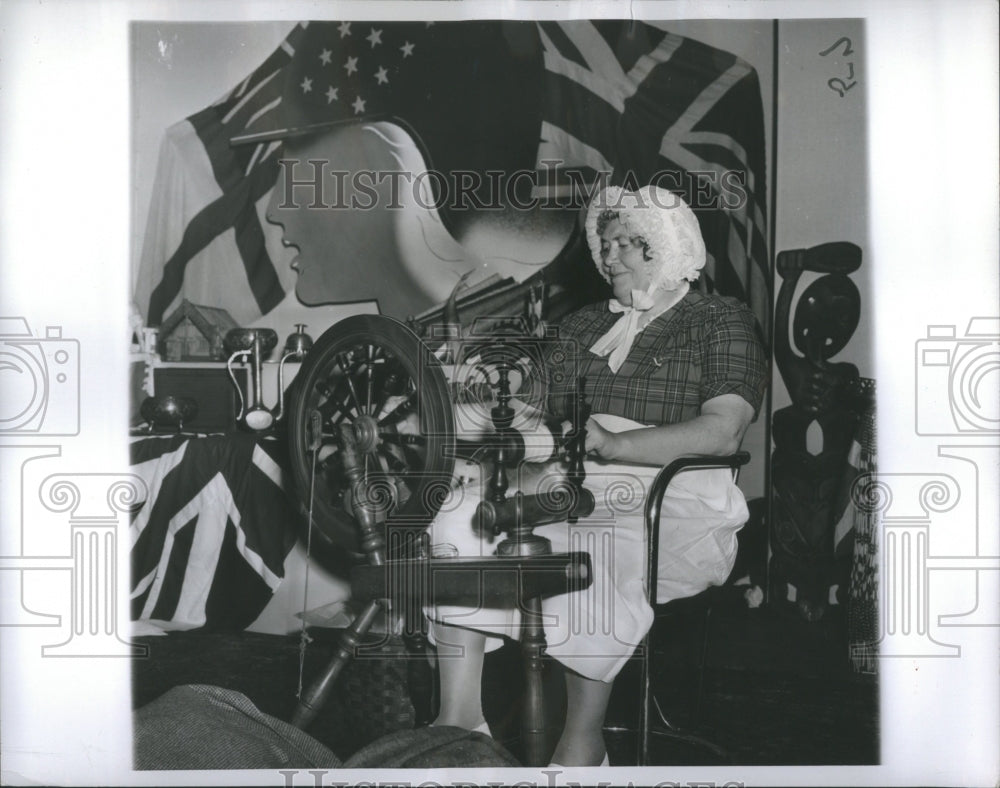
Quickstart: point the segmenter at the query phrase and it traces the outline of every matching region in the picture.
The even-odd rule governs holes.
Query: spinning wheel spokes
[[[343,497],[349,484],[342,454],[341,429],[348,429],[357,448],[358,466],[367,482],[397,490],[389,511],[389,521],[423,528],[437,512],[423,492],[428,485],[450,478],[453,466],[454,423],[447,385],[437,362],[407,326],[383,316],[360,315],[341,321],[319,337],[305,360],[296,380],[297,392],[289,423],[293,475],[301,499],[305,503],[312,474],[311,454],[306,450],[308,413],[318,410],[321,423],[321,447],[316,469],[315,528],[325,546],[354,549],[358,546],[357,524]]]

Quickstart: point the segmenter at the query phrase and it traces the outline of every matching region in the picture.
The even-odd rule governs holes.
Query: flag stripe
[[[678,156],[682,151],[674,150],[675,159],[692,171],[711,172],[719,177],[713,183],[713,191],[718,194],[723,190],[723,179],[728,172],[742,172],[746,174],[745,188],[747,193],[747,199],[740,205],[729,211],[729,215],[742,224],[752,223],[755,227],[765,224],[764,215],[758,197],[759,193],[752,170],[746,169],[743,164],[732,156],[728,148],[711,145],[683,144],[681,149],[686,149],[693,157]]]
[[[252,205],[272,188],[276,176],[277,162],[272,162],[275,172],[269,172],[260,166],[231,190],[197,213],[187,225],[180,245],[164,266],[162,279],[151,295],[148,319],[148,325],[160,325],[165,311],[181,291],[187,265],[193,258],[218,236],[232,228],[238,218],[247,216],[246,207],[248,203]],[[268,277],[268,281],[259,291],[251,280],[250,284],[258,304],[272,302],[275,296],[275,287],[281,287],[272,263],[269,269],[274,278]],[[258,216],[254,212],[250,219],[261,233]],[[261,262],[254,260],[250,270],[260,271]],[[269,260],[266,249],[262,247],[262,254]]]
[[[234,97],[242,96],[244,92],[252,81],[253,74],[250,74],[235,88],[226,96],[217,101],[216,104],[221,104]]]
[[[143,534],[152,512],[152,503],[158,499],[162,485],[169,484],[170,471],[183,462],[187,444],[186,440],[178,447],[173,439],[147,439],[131,446],[133,471],[147,482],[148,493],[147,504],[138,512],[130,525],[130,540],[132,548]]]
[[[238,162],[235,150],[230,145],[231,130],[219,122],[219,108],[210,107],[190,116],[189,121],[194,128],[206,151],[215,180],[224,193],[230,191],[238,186],[243,177],[245,163]]]
[[[747,207],[721,214],[731,222],[745,241],[745,251],[731,259],[739,260],[745,257],[749,260],[753,268],[759,270],[765,282],[769,279],[770,266],[767,257],[767,243],[762,232],[766,224],[758,196],[762,191],[753,188],[753,180],[747,186]],[[716,184],[710,184],[712,190],[717,192]],[[737,166],[733,171],[740,171]],[[709,159],[703,163],[708,165]],[[702,162],[696,162],[696,167]],[[714,171],[716,168],[709,166]]]
[[[600,87],[606,98],[616,105],[633,94],[637,84],[628,79],[614,51],[592,25],[582,25],[570,23],[560,23],[567,36],[574,44],[577,50],[583,53],[586,70],[582,73],[590,75],[588,80],[596,88]]]
[[[654,50],[648,54],[641,56],[628,73],[629,78],[637,84],[641,83],[648,77],[652,70],[660,64],[669,61],[683,43],[684,39],[676,35],[666,34]]]
[[[551,52],[583,68],[588,65],[583,55],[576,47],[564,30],[561,24],[557,22],[539,22],[538,26],[541,39],[546,52]]]
[[[624,70],[628,71],[634,68],[643,55],[657,48],[668,33],[664,30],[641,22],[608,19],[595,21],[587,24],[595,29],[608,46],[614,51]],[[578,20],[565,24],[582,25]],[[681,42],[686,39],[677,37]]]
[[[760,287],[753,283],[761,277],[760,260],[752,257],[752,246],[742,241],[747,237],[746,210],[732,212],[696,210],[695,215],[699,222],[708,252],[705,273],[711,291],[739,298],[753,307],[763,338],[768,334],[768,275],[764,274],[764,298],[760,299]],[[675,171],[687,171],[692,179],[697,180],[714,195],[718,185],[696,175],[700,169],[715,170],[703,159],[692,161],[689,155],[679,161],[661,155],[660,164],[665,169]],[[763,241],[758,224],[753,224],[752,237]],[[681,147],[673,146],[676,153],[686,153]],[[748,189],[748,200],[753,200],[755,193]],[[765,253],[764,264],[767,272]],[[736,171],[744,171],[740,166]]]
[[[578,139],[589,148],[601,151],[603,157],[610,161],[614,159],[614,142],[618,136],[619,112],[601,96],[592,92],[579,83],[562,75],[549,72],[546,76],[546,89],[551,93],[542,114],[543,123],[566,130],[573,138]],[[548,139],[544,124],[541,139]],[[582,163],[572,161],[568,164]]]
[[[672,126],[689,113],[699,97],[714,88],[721,75],[737,64],[735,56],[729,53],[717,53],[695,41],[684,39],[677,45],[663,50],[659,55],[663,57],[650,72],[637,91],[654,106],[659,106],[664,121],[663,132],[669,132]],[[664,96],[669,96],[670,102],[663,102]]]
[[[145,595],[155,578],[156,571],[155,568],[137,582],[133,578],[133,588],[130,595],[130,600],[134,605],[140,603],[145,599]]]
[[[613,169],[612,165],[599,150],[574,137],[562,128],[543,121],[542,126],[539,162],[559,160],[562,165],[568,163],[572,166],[584,166],[592,168],[599,172],[609,172]],[[546,151],[551,151],[551,155],[546,155]]]
[[[235,107],[224,118],[220,119],[222,133],[226,149],[233,154],[242,154],[242,149],[238,147],[234,148],[230,143],[231,138],[237,134],[245,131],[262,116],[281,105],[284,79],[274,79],[263,83],[253,96],[253,100],[242,103]]]
[[[264,234],[256,208],[255,201],[268,192],[277,178],[278,169],[277,160],[271,159],[263,162],[251,179],[259,190],[252,198],[244,201],[238,219],[235,224],[235,239],[247,273],[248,281],[261,313],[265,314],[278,305],[284,297],[284,290],[265,244]]]
[[[282,580],[282,576],[271,571],[261,556],[248,545],[248,536],[242,527],[235,523],[231,523],[235,532],[235,548],[245,561],[264,581],[272,591],[276,590]]]
[[[168,620],[173,617],[180,601],[199,518],[195,516],[168,535],[162,561],[145,602],[141,617],[145,619]]]
[[[229,124],[235,116],[243,110],[253,97],[266,86],[273,81],[283,72],[276,70],[265,77],[250,90],[245,96],[241,96],[240,100],[220,119],[223,124]],[[279,94],[275,97],[280,100],[280,79],[273,83],[278,86]]]
[[[245,125],[246,129],[250,127],[260,119],[260,118],[277,109],[281,102],[281,97],[277,97],[257,111],[250,117]]]
[[[675,49],[670,59],[657,65],[626,104],[628,137],[619,143],[621,152],[616,180],[620,180],[628,169],[634,170],[639,179],[651,176],[650,168],[655,164],[663,140],[676,138],[678,133],[683,140],[683,131],[673,128],[701,114],[693,105],[706,91],[710,91],[719,75],[714,63],[703,63],[704,55],[700,47],[693,47],[691,42],[686,41]]]

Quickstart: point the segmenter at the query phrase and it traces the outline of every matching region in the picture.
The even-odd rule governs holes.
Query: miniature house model
[[[165,319],[160,328],[158,352],[165,361],[216,361],[225,360],[224,339],[228,331],[239,326],[225,309],[202,306],[183,300],[178,308]]]

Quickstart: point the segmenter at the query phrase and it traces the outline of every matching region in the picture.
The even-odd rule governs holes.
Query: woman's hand
[[[594,454],[604,459],[615,459],[617,439],[615,434],[601,427],[591,416],[586,423],[586,433],[585,446],[588,454]]]

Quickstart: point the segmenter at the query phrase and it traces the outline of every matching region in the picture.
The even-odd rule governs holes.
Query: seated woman
[[[587,485],[598,503],[593,515],[576,523],[541,526],[534,532],[551,540],[553,551],[586,550],[591,553],[595,574],[590,588],[542,601],[548,653],[565,666],[568,705],[564,730],[552,757],[560,765],[598,765],[607,761],[602,726],[613,680],[651,626],[653,615],[644,592],[643,498],[659,467],[684,454],[719,455],[735,452],[762,402],[767,365],[750,310],[736,301],[689,289],[707,259],[697,220],[682,199],[665,190],[649,186],[632,193],[613,186],[600,193],[589,208],[585,230],[594,261],[613,289],[613,299],[571,313],[560,325],[559,353],[552,353],[547,364],[549,411],[557,417],[578,374],[586,377],[586,393],[593,414],[587,424]],[[668,489],[662,510],[658,602],[691,595],[725,581],[736,557],[736,532],[747,519],[746,502],[726,468],[680,474]],[[501,644],[497,636],[518,637],[519,614],[515,609],[437,607],[428,611],[441,675],[441,710],[435,724],[484,729],[480,684],[484,652]],[[486,483],[473,472],[462,504],[439,516],[431,528],[431,545],[447,544],[463,555],[492,555],[495,545],[474,530],[472,514]],[[518,480],[520,489],[528,494],[553,481],[554,466]]]

